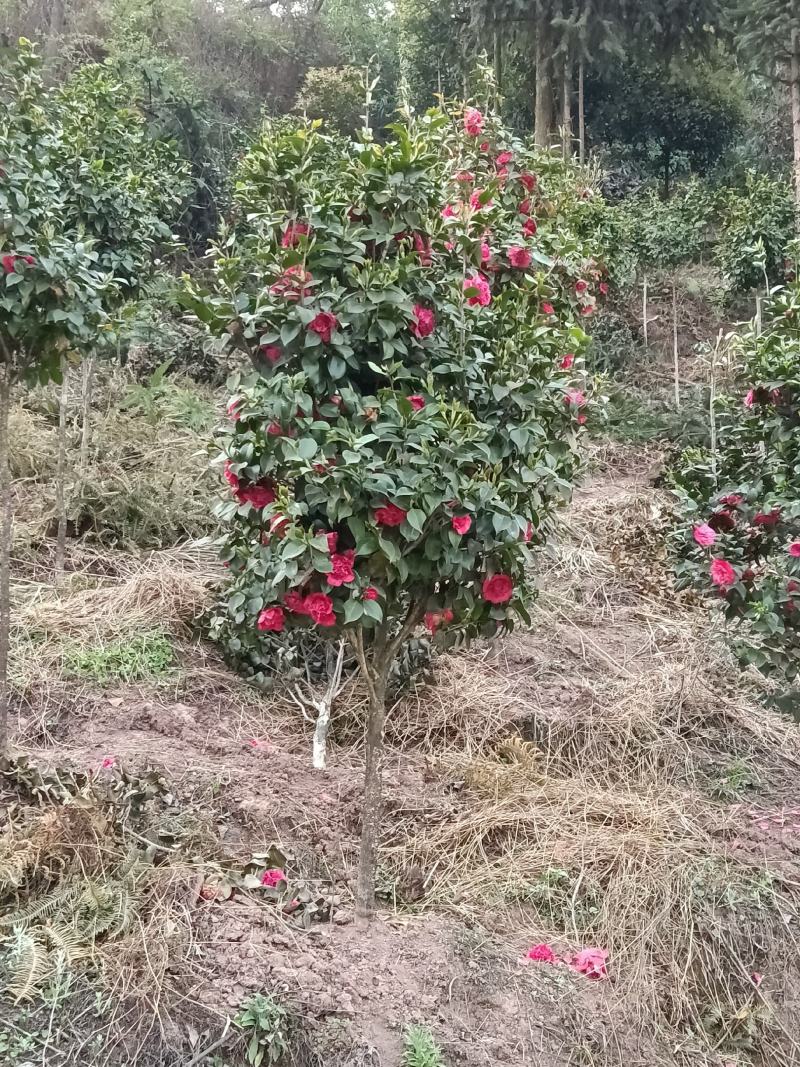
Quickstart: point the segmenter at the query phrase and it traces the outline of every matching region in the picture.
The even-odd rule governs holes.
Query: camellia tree
[[[766,674],[795,686],[800,672],[800,415],[797,408],[800,395],[800,284],[776,291],[764,306],[763,324],[755,324],[739,338],[742,389],[738,396],[719,399],[718,451],[713,455],[686,453],[674,476],[685,522],[676,528],[677,570],[680,585],[693,585],[719,602],[734,627],[735,645],[741,658]],[[786,701],[796,709],[797,692]]]
[[[529,619],[531,548],[545,540],[554,508],[568,497],[576,468],[575,441],[587,417],[579,355],[587,337],[582,326],[607,288],[604,268],[574,226],[589,197],[563,162],[535,156],[495,121],[473,108],[429,111],[422,119],[393,126],[388,144],[345,144],[312,125],[281,136],[268,129],[241,165],[235,222],[213,249],[216,280],[211,292],[187,280],[186,306],[247,358],[246,369],[234,377],[230,428],[222,435],[224,473],[232,495],[221,511],[228,526],[222,556],[230,576],[222,607],[228,646],[257,659],[262,640],[310,628],[325,639],[350,644],[369,696],[362,836],[356,902],[362,920],[375,913],[374,870],[380,815],[382,746],[388,682],[395,659],[417,632],[427,630],[440,645],[508,630],[516,618]]]
[[[13,388],[18,384],[60,380],[66,364],[101,346],[115,329],[114,316],[139,283],[146,261],[164,226],[155,220],[159,206],[176,196],[184,172],[168,149],[148,151],[143,118],[130,109],[107,72],[84,71],[65,89],[45,89],[40,76],[40,62],[32,46],[23,40],[15,51],[8,50],[0,77],[0,499],[3,511],[0,526],[0,753],[6,750],[8,707],[9,561],[12,527],[12,507],[8,450],[8,418]],[[177,184],[170,192],[159,191],[153,159],[173,159],[172,169],[163,171],[159,181]],[[131,144],[139,129],[138,152]]]

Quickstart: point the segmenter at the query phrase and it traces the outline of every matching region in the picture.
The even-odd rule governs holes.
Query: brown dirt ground
[[[193,856],[178,950],[158,976],[126,974],[124,985],[140,1004],[136,1042],[111,1038],[96,1059],[62,1049],[52,1063],[188,1064],[193,1041],[209,1045],[248,994],[269,990],[294,1007],[312,1049],[303,1063],[400,1065],[404,1026],[415,1021],[432,1027],[448,1065],[526,1064],[532,1067],[701,1065],[716,1067],[794,1063],[799,989],[796,958],[764,931],[762,959],[741,961],[767,975],[757,991],[737,990],[738,1006],[759,1036],[737,1050],[728,1040],[700,1039],[696,1024],[669,1007],[668,970],[683,960],[659,962],[652,931],[635,924],[666,921],[639,899],[635,869],[658,883],[655,854],[668,856],[664,880],[686,855],[707,853],[800,884],[800,807],[795,786],[800,750],[796,728],[759,709],[730,672],[714,673],[696,636],[703,609],[679,604],[653,551],[660,495],[648,485],[653,463],[626,452],[579,492],[567,518],[562,547],[545,571],[537,627],[462,659],[443,659],[434,685],[415,692],[397,710],[386,763],[386,828],[382,864],[395,889],[368,934],[353,924],[350,885],[358,838],[362,766],[358,749],[333,743],[327,772],[311,770],[308,729],[291,703],[247,690],[204,646],[185,644],[181,674],[161,687],[35,689],[20,706],[19,743],[44,762],[93,769],[110,754],[128,770],[163,769],[180,811],[193,813],[214,840],[212,863]],[[608,981],[592,982],[564,967],[519,963],[530,944],[549,939],[564,954],[582,946],[574,912],[579,890],[574,884],[572,927],[544,921],[540,910],[495,895],[538,852],[544,870],[581,865],[601,884],[604,865],[612,871],[620,900],[603,906],[611,953]],[[289,876],[335,885],[340,902],[330,921],[303,927],[258,894],[236,891],[227,899],[203,900],[200,888],[274,843],[290,852]],[[709,796],[709,783],[735,761],[759,768],[760,787],[725,804]],[[535,767],[521,785],[500,783],[509,765],[497,756],[497,745],[510,734],[529,741]],[[511,829],[498,820],[508,787],[533,808],[527,823],[515,813]],[[697,926],[695,939],[716,936]]]

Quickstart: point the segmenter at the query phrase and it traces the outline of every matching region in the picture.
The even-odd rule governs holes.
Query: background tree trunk
[[[500,99],[502,95],[503,65],[503,42],[501,24],[499,20],[495,19],[493,30],[493,62],[495,82],[495,107],[498,112],[500,111]]]
[[[549,145],[554,123],[554,107],[551,78],[550,36],[545,23],[542,19],[536,29],[536,82],[534,124],[534,140],[538,146],[545,147]]]
[[[56,492],[57,535],[55,557],[55,583],[60,585],[64,574],[66,539],[66,494],[65,490],[66,468],[66,424],[69,393],[69,365],[62,355],[61,366],[62,382],[60,387]]]
[[[676,409],[680,410],[681,405],[679,367],[678,329],[677,298],[676,280],[673,275],[672,284],[672,308],[673,330],[673,354],[674,376],[674,392]]]
[[[585,112],[584,89],[584,61],[582,57],[579,62],[578,79],[578,125],[579,147],[579,160],[582,166],[585,162]]]
[[[0,375],[0,757],[5,756],[8,748],[8,727],[9,693],[8,665],[10,632],[10,561],[13,517],[9,457],[9,436],[8,432],[11,386],[11,363],[8,357],[2,365]]]
[[[364,790],[361,841],[355,900],[356,916],[361,923],[367,924],[375,916],[375,876],[382,804],[382,781],[383,741],[385,717],[386,678],[373,676],[369,685],[370,692],[369,713],[366,735]]]
[[[82,394],[81,435],[79,459],[79,466],[81,477],[85,477],[88,464],[91,439],[91,404],[94,364],[93,357],[87,357],[82,363]]]
[[[800,33],[794,29],[792,37],[791,78],[790,89],[792,113],[792,123],[794,158],[794,191],[795,213],[795,225],[797,233],[800,234]]]
[[[49,0],[50,8],[50,15],[45,44],[45,55],[48,60],[52,60],[59,54],[65,23],[65,0]]]
[[[562,147],[564,159],[572,158],[572,129],[571,96],[572,89],[569,57],[565,55],[562,76]]]

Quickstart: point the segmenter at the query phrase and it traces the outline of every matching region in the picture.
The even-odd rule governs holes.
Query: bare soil
[[[191,849],[181,853],[174,927],[148,928],[144,956],[121,943],[106,945],[107,971],[116,956],[121,1010],[94,1052],[74,1037],[88,1025],[60,1015],[44,1049],[53,1064],[196,1064],[198,1051],[214,1043],[248,994],[271,991],[299,1018],[295,1063],[400,1066],[406,1024],[425,1023],[441,1043],[446,1064],[587,1065],[739,1067],[796,1063],[800,982],[796,949],[796,890],[800,882],[800,802],[795,789],[800,750],[796,728],[758,705],[756,679],[745,679],[717,645],[705,647],[706,611],[674,596],[658,545],[662,496],[651,486],[654,459],[624,454],[579,492],[565,522],[562,544],[542,572],[543,593],[535,627],[461,659],[442,658],[434,685],[414,691],[395,711],[385,769],[386,812],[381,875],[386,893],[379,919],[366,933],[354,924],[350,888],[359,834],[362,763],[359,749],[334,738],[327,772],[311,770],[309,728],[289,699],[257,694],[234,677],[207,646],[183,642],[180,671],[158,685],[103,688],[75,683],[31,691],[19,704],[18,744],[44,764],[135,776],[157,768],[169,784],[168,810],[195,821]],[[285,851],[288,878],[337,897],[329,916],[308,926],[260,890],[224,892],[225,878],[277,843]],[[593,943],[609,950],[608,979],[593,981],[563,965],[521,962],[530,946],[545,940],[564,956]],[[206,1062],[233,1066],[245,1061],[233,1035]],[[347,715],[359,702],[351,689],[338,710],[338,737],[348,738]],[[709,873],[712,868],[730,873],[730,900]],[[1,1014],[11,1031],[22,1024],[7,1003]],[[155,944],[162,936],[170,951],[159,966]],[[714,899],[695,917],[696,895]],[[550,884],[566,873],[566,895]],[[99,770],[109,756],[119,767]]]

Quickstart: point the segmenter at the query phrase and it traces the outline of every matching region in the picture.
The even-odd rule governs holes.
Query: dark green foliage
[[[737,100],[725,95],[711,79],[697,74],[692,78],[667,71],[662,67],[651,67],[629,62],[595,79],[588,92],[587,117],[594,139],[616,147],[621,154],[637,162],[645,172],[660,177],[664,196],[669,196],[676,173],[687,170],[703,173],[718,159],[731,143],[740,123],[740,107]]]
[[[795,235],[790,185],[788,181],[750,172],[746,175],[744,187],[720,191],[719,215],[721,219],[717,237],[716,259],[731,288],[742,291],[755,287],[766,289],[787,277],[787,265],[791,275],[794,269],[794,262],[786,263],[790,243]]]

